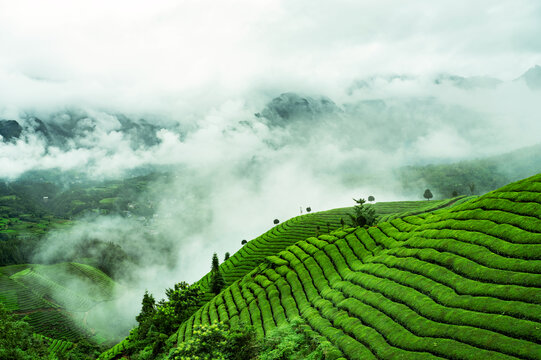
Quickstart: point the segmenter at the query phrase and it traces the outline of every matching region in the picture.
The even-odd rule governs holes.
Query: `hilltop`
[[[183,343],[199,336],[195,329],[201,325],[222,322],[230,323],[232,327],[253,325],[258,337],[268,336],[277,328],[298,317],[305,321],[305,331],[332,349],[325,354],[328,359],[386,359],[391,358],[432,359],[441,358],[464,359],[541,359],[541,173],[446,209],[394,218],[371,227],[347,227],[332,229],[330,234],[310,234],[282,249],[272,249],[273,242],[251,241],[260,245],[260,252],[274,252],[242,277],[228,279],[229,286],[206,303],[185,322],[170,341],[170,345]],[[101,357],[111,358],[122,352],[122,343]],[[240,258],[251,252],[246,248],[233,256]]]

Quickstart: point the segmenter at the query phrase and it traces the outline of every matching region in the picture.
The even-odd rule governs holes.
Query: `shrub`
[[[302,360],[306,359],[313,360],[325,359],[326,347],[319,343],[319,341],[304,329],[304,322],[299,319],[294,319],[288,324],[272,331],[263,341],[262,350],[258,359],[263,360]]]
[[[176,360],[193,360],[197,359],[206,360],[216,360],[221,359],[226,360],[243,360],[256,359],[259,352],[259,344],[256,338],[256,334],[252,328],[235,329],[230,330],[228,325],[222,322],[209,325],[201,325],[194,327],[193,336],[187,341],[179,344],[177,348],[173,351],[169,358]]]
[[[374,209],[370,206],[364,206],[366,200],[361,198],[357,199],[352,199],[358,204],[354,208],[354,215],[348,214],[350,216],[352,223],[353,227],[369,225],[368,226],[374,225],[377,221],[377,217]]]

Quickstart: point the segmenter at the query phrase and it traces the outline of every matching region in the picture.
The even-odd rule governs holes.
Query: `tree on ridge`
[[[211,276],[210,283],[210,288],[211,292],[217,294],[222,290],[225,285],[225,281],[223,277],[219,268],[219,260],[217,254],[218,253],[214,253],[212,259],[212,264],[210,278]]]

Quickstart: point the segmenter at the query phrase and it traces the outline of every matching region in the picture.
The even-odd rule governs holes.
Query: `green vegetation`
[[[167,300],[163,299],[156,303],[154,297],[146,291],[143,297],[141,312],[135,317],[139,325],[131,331],[129,336],[123,341],[101,355],[113,358],[121,354],[127,354],[133,359],[154,359],[156,356],[164,351],[166,347],[171,347],[167,340],[190,315],[194,313],[201,304],[202,291],[198,285],[194,285],[190,286],[184,282],[175,284],[174,288],[166,289],[166,294]]]
[[[317,360],[326,358],[327,347],[319,343],[301,319],[294,319],[290,323],[277,328],[262,340],[258,339],[254,330],[250,327],[235,328],[231,329],[228,325],[221,322],[210,325],[199,325],[194,328],[194,336],[174,349],[169,358],[175,360],[187,360],[204,359],[213,360],[217,359],[244,360],[278,360],[282,359],[299,360]]]
[[[176,338],[179,344],[193,339],[196,327],[228,321],[233,329],[245,324],[252,326],[259,338],[269,336],[274,330],[298,317],[303,319],[320,343],[328,344],[327,358],[373,359],[402,358],[420,359],[445,358],[482,359],[541,358],[541,219],[541,174],[444,210],[399,218],[367,228],[346,228],[300,241],[275,254],[224,290],[203,306],[180,327]]]
[[[372,205],[376,210],[376,214],[379,214],[379,222],[385,222],[393,219],[430,212],[434,212],[448,207],[455,206],[460,203],[474,199],[476,196],[457,196],[459,197],[441,200],[434,200],[429,202],[423,201],[405,201],[395,202],[377,203]]]
[[[408,166],[400,169],[396,174],[400,180],[404,192],[411,195],[419,193],[424,188],[429,187],[436,198],[456,197],[458,195],[469,195],[480,194],[497,189],[511,182],[532,176],[541,169],[541,143],[527,148],[523,148],[507,154],[481,159],[464,161],[448,164],[417,166]]]
[[[147,188],[149,184],[155,181],[168,181],[169,175],[157,173],[123,180],[99,182],[81,179],[74,173],[69,183],[62,175],[52,171],[29,173],[16,181],[0,183],[0,266],[19,264],[32,262],[33,251],[37,246],[42,237],[52,230],[68,226],[74,223],[71,219],[86,215],[107,214],[113,213],[125,216],[151,217],[154,212],[156,197],[152,190]],[[116,259],[105,259],[106,265],[96,264],[110,275],[113,267],[120,261]],[[105,251],[94,257],[97,261],[117,252]],[[63,259],[59,261],[81,261],[81,259]]]
[[[210,291],[215,294],[218,294],[222,289],[225,285],[225,282],[220,270],[219,265],[219,261],[218,257],[216,253],[213,254],[212,263],[210,277]]]
[[[250,329],[236,329],[230,330],[226,324],[222,323],[218,323],[210,325],[201,325],[194,329],[195,336],[186,343],[181,343],[172,353],[169,358],[176,360],[190,360],[203,359],[207,360],[230,359],[241,360],[256,359],[259,352],[259,345],[257,341],[255,333]]]
[[[1,302],[0,305],[0,359],[21,360],[29,360],[45,358],[47,351],[46,345],[38,338],[32,336],[32,332],[30,326],[25,322],[17,319],[7,311]]]
[[[127,355],[132,359],[195,358],[233,358],[241,352],[260,359],[323,359],[450,358],[541,359],[541,237],[541,174],[480,196],[459,196],[443,200],[377,203],[367,206],[363,199],[356,200],[358,206],[305,214],[275,225],[268,232],[246,243],[239,251],[231,256],[227,253],[221,265],[215,253],[210,272],[193,286],[181,282],[166,291],[166,298],[157,302],[150,293],[144,295],[137,326],[126,339],[101,355],[103,360]],[[0,303],[10,315],[9,323],[25,320],[23,342],[32,341],[52,358],[81,359],[96,357],[96,345],[104,342],[104,335],[92,333],[84,316],[98,304],[111,299],[114,283],[108,275],[129,258],[113,243],[96,241],[76,251],[83,258],[91,256],[91,249],[102,248],[104,255],[92,262],[97,267],[70,262],[51,265],[23,264],[27,252],[53,227],[71,226],[68,217],[96,210],[106,213],[127,211],[125,184],[98,184],[51,195],[47,201],[21,191],[0,193],[0,260],[13,265],[0,267]],[[473,180],[465,184],[468,194],[478,193],[485,185]],[[71,281],[74,275],[92,289],[90,293],[81,293]],[[66,205],[63,215],[51,211],[60,203]],[[139,203],[129,198],[134,215]],[[343,219],[352,219],[355,227],[348,227]],[[152,211],[152,204],[148,202],[143,211]]]
[[[318,226],[326,232],[336,230],[343,227],[342,220],[348,218],[353,212],[353,208],[347,207],[301,215],[279,224],[257,238],[245,243],[243,247],[220,265],[220,270],[227,287],[235,281],[241,278],[260,264],[266,261],[267,256],[273,256],[287,247],[316,234]],[[427,202],[425,201],[378,202],[369,206],[377,212],[375,214],[386,220],[392,218],[417,213],[430,212],[450,206],[463,197],[459,198]],[[205,298],[209,301],[214,295],[210,290],[210,280],[211,272],[198,282],[206,293]]]
[[[236,253],[223,262],[219,267],[221,273],[225,281],[226,287],[243,277],[260,264],[266,262],[267,257],[275,255],[289,246],[314,235],[318,226],[326,231],[340,229],[342,225],[343,218],[347,218],[353,209],[348,207],[298,216],[282,223],[255,239],[248,242]],[[133,331],[127,338],[102,354],[100,358],[105,359],[112,359],[123,354],[139,354],[143,359],[146,353],[150,357],[152,353],[152,339],[160,334],[155,331],[145,339],[144,336],[150,328],[150,323],[143,327],[138,316],[139,327]],[[435,201],[428,204],[424,201],[398,202],[387,203],[382,202],[370,206],[388,217],[395,215],[394,208],[398,212],[408,211],[413,212],[417,209],[420,211],[437,209],[451,205],[454,201],[445,200],[441,201]],[[197,283],[204,292],[201,298],[201,306],[207,304],[216,294],[211,291],[211,271]],[[155,306],[155,301],[151,294],[146,293],[143,298],[143,308],[142,313],[150,313]],[[163,347],[163,335],[160,341]],[[191,310],[196,311],[200,306]],[[143,340],[139,340],[142,336]]]
[[[96,333],[86,324],[86,318],[96,305],[113,299],[114,282],[105,274],[99,270],[88,265],[73,263],[60,263],[52,265],[16,265],[0,267],[0,304],[12,313],[15,318],[19,319],[24,318],[29,330],[34,333],[36,338],[46,344],[49,352],[59,354],[70,353],[70,359],[83,359],[82,354],[91,354],[97,351],[95,344],[104,343],[100,333]]]
[[[354,214],[348,214],[352,222],[352,226],[370,226],[374,225],[377,221],[377,217],[374,208],[370,206],[364,206],[367,200],[361,198],[357,199],[353,199],[357,204],[353,209]],[[330,232],[330,226],[328,226],[328,232]]]

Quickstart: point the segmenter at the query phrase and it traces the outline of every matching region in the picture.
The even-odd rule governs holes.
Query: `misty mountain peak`
[[[340,110],[336,104],[329,98],[322,96],[315,98],[305,96],[301,96],[295,93],[289,92],[280,95],[267,104],[261,113],[256,114],[256,116],[265,118],[271,122],[271,124],[281,126],[285,125],[290,121],[301,119],[308,119],[313,120],[322,116],[339,112]]]
[[[22,128],[18,122],[14,120],[0,120],[0,135],[2,138],[4,142],[11,141],[12,139],[16,139],[19,138],[22,131]]]
[[[521,76],[516,80],[524,80],[529,88],[537,90],[541,89],[541,66],[539,65],[535,65],[529,69]]]

